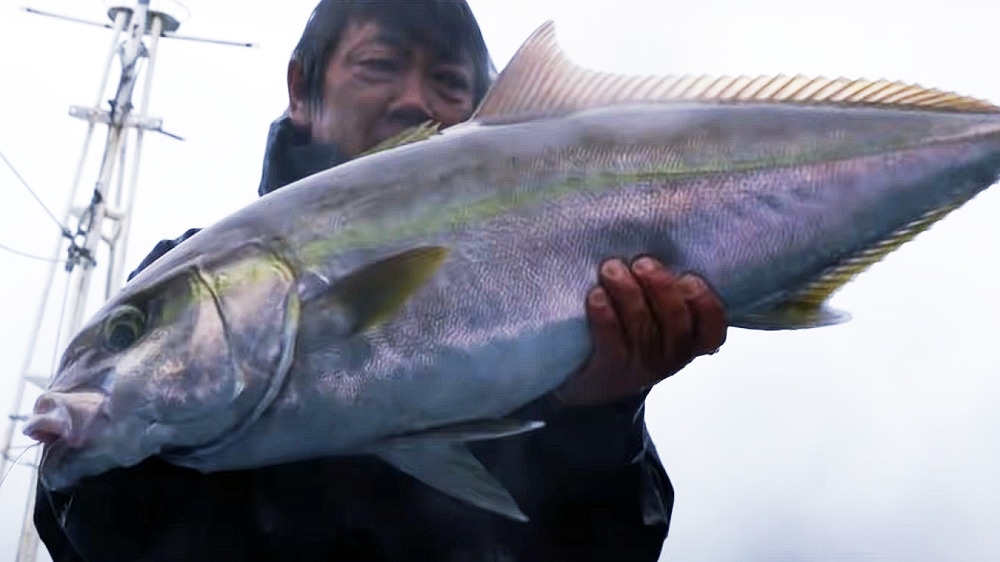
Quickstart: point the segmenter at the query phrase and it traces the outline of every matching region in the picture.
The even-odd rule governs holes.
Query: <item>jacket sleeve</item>
[[[542,419],[547,425],[531,437],[529,461],[542,465],[541,471],[555,478],[574,478],[590,487],[596,496],[614,497],[625,508],[640,515],[643,525],[663,525],[664,538],[670,521],[674,500],[674,491],[646,427],[644,416],[647,391],[633,397],[609,403],[585,406],[571,406],[560,403],[551,393],[522,408],[515,415],[524,419]]]
[[[644,394],[607,404],[568,407],[549,394],[521,408],[511,415],[520,419],[545,421],[545,427],[519,436],[469,443],[470,449],[511,494],[533,523],[529,528],[509,530],[510,540],[532,559],[564,559],[570,551],[578,559],[635,561],[658,559],[667,536],[674,499],[674,490],[659,459],[644,422]]]
[[[129,274],[127,280],[130,281],[140,272],[165,254],[170,250],[201,230],[197,228],[193,228],[188,230],[178,238],[170,240],[161,240],[147,256],[142,260],[137,268]]]
[[[645,452],[643,436],[645,432],[643,417],[645,394],[609,403],[586,406],[573,406],[562,404],[550,393],[520,409],[516,415],[524,419],[540,419],[546,422],[546,427],[538,433],[548,455],[562,463],[591,466],[613,467],[636,462]]]

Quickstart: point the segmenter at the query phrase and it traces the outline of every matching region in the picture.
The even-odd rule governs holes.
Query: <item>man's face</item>
[[[304,99],[297,105],[293,102],[292,119],[300,127],[308,127],[313,142],[334,143],[350,158],[399,133],[405,129],[432,119],[446,128],[468,119],[473,110],[473,67],[466,57],[443,59],[423,45],[406,44],[403,38],[386,30],[374,22],[351,22],[329,59],[325,72],[322,105],[312,109]]]

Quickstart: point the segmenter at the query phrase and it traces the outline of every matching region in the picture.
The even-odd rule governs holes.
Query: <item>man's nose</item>
[[[409,114],[422,113],[427,119],[434,117],[434,110],[431,98],[429,85],[422,73],[416,70],[411,70],[404,75],[400,88],[390,110],[392,112],[400,112]]]

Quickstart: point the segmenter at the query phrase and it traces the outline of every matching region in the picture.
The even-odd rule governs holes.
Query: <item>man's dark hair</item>
[[[473,87],[474,101],[477,106],[489,88],[493,66],[478,23],[465,0],[403,0],[383,1],[361,0],[321,0],[312,13],[292,56],[301,65],[305,93],[312,104],[321,104],[326,67],[349,21],[374,22],[389,31],[402,34],[405,41],[429,48],[438,56],[451,61],[456,61],[468,56],[474,66]]]

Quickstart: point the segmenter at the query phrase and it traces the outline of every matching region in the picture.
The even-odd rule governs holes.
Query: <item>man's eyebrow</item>
[[[403,51],[407,51],[412,49],[412,41],[408,41],[403,35],[397,32],[384,30],[380,30],[374,38],[374,43],[380,43],[391,48]]]
[[[425,47],[429,49],[438,63],[455,64],[462,64],[468,61],[468,57],[457,49],[451,49],[439,42],[418,41],[397,31],[379,30],[373,41],[406,54],[411,54],[415,48]]]

